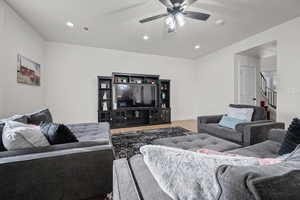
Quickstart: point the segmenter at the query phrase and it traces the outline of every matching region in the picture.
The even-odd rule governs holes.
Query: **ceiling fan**
[[[168,31],[169,33],[177,31],[176,30],[177,26],[182,26],[186,23],[184,17],[186,17],[198,20],[206,21],[211,16],[208,14],[197,12],[189,11],[185,11],[186,8],[197,1],[198,0],[159,0],[163,5],[167,7],[167,13],[158,15],[144,19],[140,20],[139,22],[143,24],[151,21],[166,17],[166,23],[168,27]]]

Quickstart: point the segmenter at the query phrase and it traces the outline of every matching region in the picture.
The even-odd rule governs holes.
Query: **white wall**
[[[293,20],[256,35],[215,52],[204,57],[198,59],[197,63],[198,67],[198,91],[202,93],[199,98],[198,111],[199,114],[212,114],[224,112],[228,103],[236,102],[237,98],[237,88],[234,77],[237,72],[234,61],[234,55],[239,52],[252,48],[271,41],[277,40],[278,48],[277,47],[278,75],[279,82],[278,85],[278,120],[289,123],[293,117],[300,117],[300,111],[299,107],[300,97],[300,86],[299,82],[300,66],[300,17]]]
[[[3,39],[4,39],[3,35],[4,23],[4,7],[3,0],[0,0],[0,44],[3,44]],[[0,78],[0,117],[4,114],[3,99],[3,87],[4,85],[3,78]],[[0,45],[0,75],[3,75],[3,67],[4,61],[3,63],[4,57],[4,53],[3,55],[4,50],[2,45]]]
[[[264,57],[260,59],[261,63],[261,71],[265,72],[267,71],[272,72],[276,72],[277,70],[277,56],[271,56],[269,57]]]
[[[51,110],[56,121],[67,123],[88,122],[93,122],[97,121],[97,76],[111,76],[111,72],[120,72],[154,74],[160,75],[164,79],[171,79],[171,94],[172,120],[191,119],[196,117],[196,96],[198,95],[195,91],[196,75],[195,61],[190,60],[134,53],[97,48],[79,46],[55,43],[47,43],[45,54],[46,69],[45,73],[46,81],[46,104]]]
[[[26,113],[48,106],[53,112],[55,120],[63,122],[88,122],[97,120],[97,75],[110,75],[112,71],[158,74],[164,78],[172,80],[172,108],[173,120],[194,118],[199,114],[214,114],[224,112],[229,103],[237,102],[238,88],[234,77],[238,72],[235,63],[234,55],[239,52],[276,40],[278,45],[277,57],[278,71],[278,120],[288,122],[294,117],[300,116],[299,102],[300,98],[300,85],[298,79],[300,71],[300,17],[222,49],[195,61],[111,50],[54,43],[44,43],[43,38],[2,1],[4,10],[4,15],[0,5],[0,56],[1,73],[0,88],[0,117],[5,117],[17,113]],[[42,86],[38,87],[16,84],[16,59],[18,53],[30,58],[42,64]],[[46,53],[44,58],[44,49]]]
[[[4,13],[0,14],[0,23],[2,29],[1,42],[1,76],[2,82],[0,82],[2,86],[2,93],[0,89],[0,95],[2,94],[2,112],[0,112],[0,118],[9,116],[14,114],[32,112],[44,107],[43,95],[44,93],[43,86],[44,88],[43,80],[44,76],[43,72],[44,68],[43,62],[44,46],[43,38],[10,8],[6,3],[2,2],[3,9]],[[42,87],[37,87],[17,84],[16,78],[17,72],[17,55],[20,54],[42,64]],[[2,17],[2,24],[1,21],[1,15]]]

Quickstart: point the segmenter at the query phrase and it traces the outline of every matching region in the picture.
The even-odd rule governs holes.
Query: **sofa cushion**
[[[292,174],[296,171],[300,170],[300,153],[299,148],[293,152],[289,158],[282,162],[277,164],[264,166],[232,166],[226,165],[222,166],[217,170],[216,175],[220,188],[221,188],[218,200],[238,200],[242,199],[244,200],[267,199],[273,200],[272,196],[276,196],[277,192],[281,197],[284,192],[288,191],[292,188],[295,187],[295,183],[290,181],[283,185],[278,186],[278,180],[284,180],[288,174]],[[298,189],[295,191],[291,191],[287,194],[285,199],[299,199],[300,194],[300,190]],[[265,180],[274,180],[275,176],[277,178],[277,182],[272,182],[273,186],[277,186],[278,190],[274,194],[274,190],[267,185],[261,186],[265,183],[271,184]],[[266,195],[267,193],[271,194],[268,196],[263,198],[260,196],[259,188],[255,188],[258,186],[264,188],[269,191],[263,194]],[[299,184],[297,187],[299,188]]]
[[[292,122],[288,129],[287,133],[279,151],[280,156],[281,155],[286,154],[291,152],[296,148],[299,143],[300,145],[300,119],[295,118]]]
[[[267,114],[264,108],[256,106],[248,105],[231,104],[228,106],[235,108],[253,108],[254,110],[252,118],[252,121],[265,120],[267,119]]]
[[[254,157],[263,158],[274,158],[279,156],[278,153],[278,151],[280,147],[280,143],[271,140],[267,140],[267,141],[253,145],[246,147],[229,151],[226,152],[230,153],[237,154],[244,156]]]
[[[130,164],[132,171],[133,174],[139,190],[144,200],[152,200],[156,199],[163,200],[171,200],[171,199],[160,187],[156,181],[147,167],[143,159],[143,155],[137,155],[130,158]]]
[[[78,142],[77,138],[74,135],[67,126],[66,126],[62,124],[47,123],[43,123],[39,126],[41,127],[41,132],[44,134],[51,145],[62,144]]]
[[[40,127],[36,126],[32,126],[24,124],[17,122],[16,122],[11,121],[7,122],[3,130],[2,139],[4,146],[7,150],[14,150],[30,148],[48,146],[50,145],[46,138],[41,132],[41,131]]]
[[[209,124],[200,124],[199,127],[202,131],[202,132],[206,132],[217,137],[218,137],[235,142],[240,143],[242,142],[242,134],[238,133],[234,130],[229,128],[223,127],[216,123],[211,123]]]
[[[273,129],[269,131],[268,135],[268,139],[279,143],[282,144],[283,140],[284,141],[287,131],[283,129]]]
[[[138,185],[136,185],[131,169],[130,164],[129,164],[127,159],[117,159],[119,160],[114,160],[113,165],[113,200],[140,200],[144,198],[140,197],[140,193],[138,189]],[[150,198],[152,199],[156,199],[154,195],[154,198]],[[140,162],[143,162],[142,158]],[[149,188],[151,188],[151,185],[149,185]]]
[[[199,134],[195,133],[195,135],[184,136],[168,138],[158,139],[153,141],[152,144],[165,146],[174,147],[186,150],[196,151],[196,150],[204,148],[213,150],[218,151],[225,151],[240,148],[241,146],[237,144],[218,138],[207,134]]]
[[[53,122],[51,114],[49,110],[50,109],[46,109],[30,114],[27,115],[29,125],[30,124],[39,125],[43,122],[49,123]]]
[[[82,124],[75,124],[67,125],[67,126],[72,132],[80,142],[89,141],[94,141],[110,143],[110,127],[109,123],[84,123]]]

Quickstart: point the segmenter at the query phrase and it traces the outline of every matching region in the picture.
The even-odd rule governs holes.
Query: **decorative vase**
[[[107,98],[107,92],[104,92],[103,99],[106,100]]]
[[[108,109],[107,102],[103,102],[103,111],[108,111]]]

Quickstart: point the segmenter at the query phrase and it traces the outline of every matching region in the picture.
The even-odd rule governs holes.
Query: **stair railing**
[[[277,108],[277,92],[274,90],[268,87],[266,78],[264,76],[261,72],[260,74],[261,80],[261,91],[264,97],[266,98],[268,105],[275,109]]]

